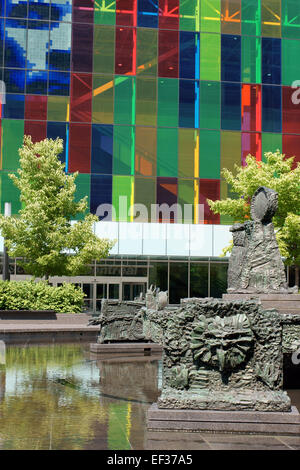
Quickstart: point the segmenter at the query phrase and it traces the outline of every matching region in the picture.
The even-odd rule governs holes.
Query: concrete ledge
[[[90,342],[96,340],[99,332],[99,328],[94,326],[89,327],[77,325],[72,326],[70,325],[48,325],[50,324],[36,325],[32,324],[22,325],[18,324],[14,325],[10,324],[5,326],[1,325],[0,330],[0,340],[1,340],[8,344],[19,344],[53,342],[82,341]]]
[[[149,409],[147,413],[147,429],[152,431],[182,431],[205,432],[219,432],[257,434],[288,435],[300,436],[300,416],[296,407],[292,407],[291,412],[266,412],[236,411],[190,410],[183,410],[179,409],[175,410],[165,409],[158,408],[157,403],[154,403]]]
[[[163,350],[162,346],[156,343],[149,343],[140,342],[135,343],[131,342],[124,343],[111,343],[107,344],[93,343],[90,346],[90,350],[92,353],[103,354],[121,353],[122,354],[131,354],[142,353],[150,355],[156,353],[162,353]]]
[[[234,293],[230,294],[223,294],[222,299],[234,301],[235,300],[244,300],[259,299],[261,302],[263,307],[267,309],[269,308],[273,308],[277,309],[280,313],[293,314],[300,314],[300,294],[273,294],[275,293],[269,294],[239,293],[235,294]]]

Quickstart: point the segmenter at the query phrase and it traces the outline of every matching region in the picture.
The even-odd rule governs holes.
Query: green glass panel
[[[129,210],[131,203],[131,198],[133,186],[133,177],[129,176],[113,176],[113,180],[112,203],[114,208],[116,212],[117,221],[126,222],[130,221],[130,217]],[[123,198],[120,205],[120,196],[125,197]]]
[[[135,204],[143,204],[147,208],[147,212],[148,216],[144,221],[146,222],[150,221],[151,213],[151,205],[156,203],[156,184],[154,178],[149,178],[135,177],[135,182],[134,187],[135,193],[134,200]],[[142,215],[136,214],[139,215],[139,221],[143,221],[141,220]]]
[[[4,214],[4,202],[11,202],[11,209],[12,215],[16,215],[21,208],[20,195],[19,191],[13,183],[11,179],[9,178],[8,173],[2,171],[0,174],[0,185],[1,207],[1,213]]]
[[[198,177],[198,173],[196,176],[194,173],[196,169],[195,166],[195,161],[198,165],[198,155],[199,151],[198,146],[199,139],[198,135],[198,131],[191,129],[187,129],[179,128],[178,151],[178,177]]]
[[[262,18],[262,36],[267,37],[281,37],[281,0],[262,0],[262,6],[261,10]]]
[[[75,199],[77,202],[86,196],[87,196],[88,208],[85,212],[84,214],[81,214],[76,217],[77,220],[83,219],[85,215],[89,212],[90,200],[90,174],[87,174],[79,173],[75,181],[76,185]]]
[[[282,37],[294,39],[300,39],[300,17],[299,0],[282,0]]]
[[[137,28],[137,75],[152,76],[157,76],[157,39],[158,31],[157,29],[143,28]]]
[[[185,0],[180,2],[180,30],[191,31],[200,31],[200,0]]]
[[[190,180],[178,179],[178,204],[181,206],[183,223],[193,224],[194,212],[194,180]],[[190,208],[185,208],[184,205],[190,205]]]
[[[242,81],[245,83],[261,83],[261,38],[244,36],[242,38]]]
[[[201,5],[201,24],[200,22],[201,31],[210,32],[221,32],[221,0],[202,0]]]
[[[178,127],[178,95],[179,91],[178,84],[178,79],[171,79],[166,78],[162,79],[158,79],[158,94],[157,125],[159,126]]]
[[[292,86],[293,82],[300,79],[300,63],[299,59],[300,53],[300,41],[296,40],[282,39],[281,44],[282,42],[282,84],[288,86]]]
[[[134,128],[130,126],[114,126],[114,139],[113,137],[114,144],[113,167],[113,173],[121,175],[129,175],[133,174],[134,170]]]
[[[97,0],[94,4],[94,23],[96,24],[105,25],[113,25],[115,24],[116,2],[115,0]]]
[[[242,35],[259,36],[261,35],[261,0],[242,0]]]
[[[136,125],[143,125],[156,126],[156,79],[150,78],[141,77],[137,77],[136,82]]]
[[[212,130],[200,130],[200,155],[199,166],[200,178],[205,179],[220,179],[220,132]]]
[[[201,33],[200,44],[200,80],[209,80],[220,81],[220,57],[221,53],[220,42],[220,34],[211,34]]]
[[[157,152],[157,146],[156,142],[157,138],[157,129],[152,127],[141,127],[136,127],[135,146],[135,173],[142,176],[156,176]]]
[[[69,101],[70,101],[69,97],[65,96],[48,96],[47,107],[47,117],[48,121],[62,121],[64,122],[69,121]]]
[[[267,152],[274,152],[279,149],[282,153],[282,135],[280,134],[264,133],[262,133],[262,160],[266,162],[264,155]]]
[[[213,129],[220,129],[221,122],[220,115],[221,111],[220,96],[220,82],[214,82],[200,81],[200,128]]]
[[[97,24],[94,28],[94,35],[93,58],[93,69],[94,73],[114,73],[114,69],[115,61],[114,57],[115,39],[115,31],[114,27],[104,26],[97,26]]]
[[[2,128],[1,151],[1,160],[2,164],[1,168],[4,170],[17,170],[19,166],[19,158],[18,149],[22,146],[23,142],[24,130],[24,120],[20,120],[2,119]]]
[[[94,75],[93,80],[93,101],[92,122],[95,123],[113,124],[113,108],[114,85],[113,76],[104,76]]]
[[[225,168],[231,171],[234,171],[234,164],[241,165],[241,132],[232,132],[222,131],[221,134],[221,169]]]
[[[157,176],[162,176],[177,177],[178,171],[178,130],[173,128],[157,128]]]
[[[135,124],[135,104],[136,92],[135,77],[115,76],[115,83],[114,98],[115,102],[114,111],[114,120],[115,124]]]

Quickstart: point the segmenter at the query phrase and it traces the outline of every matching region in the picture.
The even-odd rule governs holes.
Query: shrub
[[[75,286],[69,283],[65,283],[59,287],[52,287],[45,281],[36,282],[32,281],[0,281],[0,310],[53,310],[59,313],[77,313],[82,311],[83,301],[85,295],[81,288]]]

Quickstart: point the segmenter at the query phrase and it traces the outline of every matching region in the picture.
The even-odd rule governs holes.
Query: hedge
[[[59,313],[77,313],[82,311],[83,302],[85,295],[81,288],[69,283],[65,283],[61,286],[57,287],[53,287],[45,281],[36,282],[32,281],[0,281],[0,310],[53,310]]]

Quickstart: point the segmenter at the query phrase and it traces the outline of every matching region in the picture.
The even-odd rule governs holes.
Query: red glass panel
[[[137,0],[116,0],[116,25],[125,26],[136,26],[137,24]]]
[[[287,157],[291,157],[295,156],[293,167],[293,169],[295,168],[297,163],[300,162],[300,135],[283,135],[283,152],[286,156]]]
[[[262,114],[261,99],[261,85],[257,85],[243,84],[242,87],[242,130],[247,131],[252,131],[261,132],[261,118]]]
[[[179,35],[179,31],[169,31],[159,30],[159,51],[158,74],[161,77],[165,77],[178,78],[178,54],[179,45],[178,47]]]
[[[250,154],[253,156],[255,156],[257,161],[261,161],[262,157],[262,153],[261,134],[259,133],[242,133],[242,165],[245,166],[246,164],[246,157]]]
[[[136,28],[116,28],[116,35],[115,58],[115,74],[134,75],[136,72]]]
[[[25,119],[24,128],[24,135],[29,135],[31,136],[34,143],[43,140],[47,137],[47,122],[45,121],[26,121]]]
[[[69,146],[69,172],[73,172],[78,171],[82,173],[91,173],[91,125],[87,124],[80,124],[70,123]]]
[[[204,205],[204,224],[220,224],[220,214],[214,214],[210,209],[207,202],[207,199],[216,200],[220,199],[220,180],[204,179],[200,179],[199,203]]]
[[[47,120],[47,96],[33,95],[26,95],[25,98],[25,119],[40,120]]]
[[[177,204],[177,195],[178,189],[177,182],[177,178],[159,177],[157,179],[157,205],[166,204],[170,207],[174,204]],[[157,215],[158,217],[158,221],[161,223],[176,222],[176,207],[171,213],[167,211],[159,210]]]
[[[300,134],[300,108],[299,104],[293,103],[293,94],[295,93],[295,89],[288,87],[282,87],[283,112],[283,133],[295,133]]]
[[[93,23],[94,17],[94,0],[73,0],[73,11],[72,20],[73,22],[84,23]]]
[[[166,29],[170,29],[179,30],[179,0],[159,0],[159,28]]]
[[[92,74],[78,74],[72,73],[71,78],[71,94],[70,117],[72,122],[91,122],[92,108]]]

